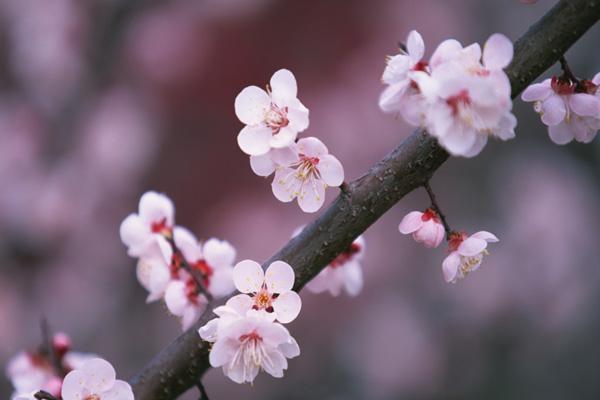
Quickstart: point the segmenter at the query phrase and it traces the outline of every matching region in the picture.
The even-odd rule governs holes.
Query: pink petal
[[[166,220],[167,225],[172,226],[174,222],[174,206],[171,200],[166,196],[152,191],[150,191],[143,194],[139,203],[139,214],[143,221],[149,224],[153,223],[162,222],[162,220]]]
[[[215,238],[212,238],[204,243],[203,248],[204,258],[212,267],[227,266],[231,266],[234,262],[236,254],[236,250],[229,242],[220,240]]]
[[[145,243],[150,238],[151,234],[149,226],[145,224],[137,214],[131,214],[123,220],[120,226],[119,232],[121,240],[126,246],[139,246]]]
[[[444,277],[446,282],[450,283],[455,281],[457,276],[458,270],[460,263],[460,256],[457,252],[453,252],[445,258],[443,262],[442,266]]]
[[[352,261],[345,264],[342,269],[344,276],[344,287],[348,295],[353,297],[358,295],[361,291],[364,285],[363,272],[360,264],[356,261]]]
[[[330,268],[326,267],[318,274],[313,279],[309,281],[306,287],[310,292],[319,294],[328,290],[330,280],[332,279],[330,276]]]
[[[253,299],[249,296],[245,294],[240,294],[232,297],[226,302],[226,306],[236,311],[239,315],[244,316],[252,307],[254,303]],[[220,313],[216,315],[221,315]]]
[[[483,135],[479,134],[476,136],[476,140],[472,147],[463,154],[464,157],[471,158],[477,156],[483,149],[487,143],[488,139],[488,135]]]
[[[235,288],[233,280],[233,269],[230,267],[218,267],[213,270],[213,273],[210,279],[209,289],[211,294],[216,298],[220,298],[228,295],[233,292]]]
[[[541,118],[543,123],[548,126],[553,126],[557,125],[562,122],[565,118],[566,114],[566,107],[564,101],[561,96],[553,95],[544,100],[542,104],[542,109],[543,113]]]
[[[131,386],[126,382],[121,380],[117,380],[114,385],[111,389],[103,393],[101,399],[104,400],[134,400],[134,397]]]
[[[570,106],[573,111],[580,116],[587,116],[596,117],[600,118],[600,98],[589,94],[583,93],[578,93],[570,96],[569,103]]]
[[[479,231],[470,236],[470,237],[484,240],[488,242],[498,242],[499,240],[495,235],[489,232],[485,231]]]
[[[279,201],[286,202],[292,201],[300,192],[302,182],[296,178],[296,170],[289,168],[277,169],[271,186],[274,195]]]
[[[270,151],[271,157],[274,163],[281,166],[288,166],[298,161],[299,160],[298,155],[297,148],[295,144],[283,148],[273,149]]]
[[[81,400],[85,393],[86,385],[85,387],[86,377],[82,371],[83,370],[73,370],[67,374],[63,382],[61,395],[63,400]]]
[[[293,288],[295,277],[295,273],[290,265],[282,261],[275,261],[267,268],[264,279],[268,290],[272,293],[281,293],[289,291]]]
[[[264,120],[265,112],[270,106],[271,100],[270,96],[262,89],[256,86],[250,86],[243,89],[236,97],[234,106],[236,115],[241,122],[247,125],[254,125],[258,124]]]
[[[309,125],[309,110],[297,99],[288,106],[288,110],[287,117],[289,121],[289,126],[296,132],[301,132],[307,129]]]
[[[105,360],[98,358],[87,361],[80,369],[83,375],[85,382],[85,387],[92,393],[100,393],[109,390],[114,385],[116,378],[116,373],[112,365]]]
[[[496,33],[491,36],[485,43],[483,53],[483,63],[487,69],[502,69],[508,66],[512,60],[514,51],[512,42],[504,35]]]
[[[328,150],[326,146],[318,139],[314,137],[301,138],[297,143],[298,152],[307,156],[312,157],[318,157],[322,155],[328,154]]]
[[[320,173],[322,179],[324,183],[331,187],[338,187],[343,183],[344,179],[344,170],[342,165],[337,158],[329,154],[321,155],[317,166]]]
[[[563,122],[557,125],[551,126],[548,129],[549,135],[551,140],[555,143],[559,145],[563,145],[568,143],[572,141],[574,137],[575,133],[571,125],[563,121]]]
[[[168,309],[173,315],[180,316],[184,314],[185,309],[188,304],[188,300],[185,291],[185,284],[180,281],[172,281],[167,287],[165,293],[165,302]]]
[[[270,152],[269,152],[259,156],[250,156],[250,165],[252,170],[256,175],[266,177],[270,175],[275,171],[276,165],[272,160]]]
[[[277,104],[284,101],[288,99],[293,99],[297,97],[297,83],[295,78],[292,72],[286,69],[280,69],[274,73],[270,81],[271,90],[273,98]]]
[[[403,234],[409,234],[414,232],[421,228],[423,224],[423,220],[422,219],[423,213],[418,211],[414,211],[407,214],[401,221],[399,225],[399,231]]]
[[[265,154],[269,151],[271,138],[273,137],[271,128],[261,124],[262,125],[249,125],[243,128],[238,135],[237,140],[240,148],[245,154],[257,156]]]
[[[399,82],[400,83],[395,83],[385,88],[381,94],[379,100],[379,106],[383,112],[395,112],[399,110],[401,106],[405,94],[407,90],[410,86],[410,79],[406,79]]]
[[[265,360],[261,365],[265,372],[276,378],[282,378],[284,375],[284,370],[286,370],[288,366],[287,359],[283,355],[278,349],[271,349],[267,351],[267,356]]]
[[[421,60],[424,55],[425,47],[424,42],[421,36],[416,30],[412,30],[409,34],[407,40],[407,50],[410,57],[413,62],[417,62]]]
[[[545,100],[549,96],[554,93],[551,87],[551,79],[547,79],[541,83],[532,84],[525,89],[521,96],[521,100],[528,102]]]
[[[192,232],[185,228],[180,226],[176,226],[173,230],[173,239],[176,246],[182,253],[186,260],[191,263],[195,262],[203,257],[202,252],[202,248],[200,244],[197,239]]]
[[[478,43],[474,43],[462,49],[462,56],[466,58],[469,61],[473,63],[479,63],[481,59],[482,53],[480,45]]]
[[[209,361],[212,367],[217,368],[225,365],[230,362],[237,348],[233,346],[232,342],[225,340],[217,340],[213,346],[210,352],[209,357]]]
[[[479,238],[475,238],[471,236],[463,241],[459,246],[457,251],[460,255],[465,256],[474,256],[480,254],[487,246],[487,241]]]
[[[233,276],[235,286],[241,293],[255,293],[260,290],[265,279],[263,270],[257,262],[250,260],[243,260],[234,267]]]
[[[296,292],[292,291],[286,291],[288,292],[281,293],[273,303],[274,312],[277,316],[277,320],[282,323],[288,323],[294,320],[298,315],[301,309],[301,301],[300,297]]]
[[[287,147],[293,144],[297,136],[298,132],[288,125],[287,127],[281,128],[277,134],[271,136],[269,140],[269,146],[276,149],[283,148]]]
[[[283,343],[278,346],[280,350],[286,358],[292,358],[296,357],[300,355],[300,350],[298,344],[294,338],[290,336],[288,341]]]
[[[464,156],[469,153],[471,149],[475,144],[478,136],[473,129],[465,127],[460,124],[453,124],[454,129],[449,131],[443,136],[439,138],[439,143],[451,154],[455,156]]]
[[[327,185],[318,179],[310,178],[301,185],[300,193],[297,197],[299,206],[300,206],[301,210],[307,213],[312,213],[318,211],[324,203],[325,199],[325,190]]]
[[[430,60],[430,64],[432,68],[434,68],[449,60],[457,57],[462,49],[461,43],[456,40],[452,39],[448,39],[440,43],[434,52]]]

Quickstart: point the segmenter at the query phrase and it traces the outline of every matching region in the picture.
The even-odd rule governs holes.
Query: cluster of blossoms
[[[490,232],[480,231],[469,236],[465,233],[459,232],[448,232],[448,253],[442,264],[443,274],[446,282],[453,283],[479,268],[485,255],[488,255],[487,246],[489,242],[499,242],[498,238]],[[425,212],[413,211],[407,214],[399,224],[399,231],[403,234],[412,234],[414,240],[429,248],[434,248],[439,246],[444,238],[446,231],[439,214],[432,208],[428,208]]]
[[[128,248],[128,255],[138,258],[137,275],[139,282],[149,293],[147,302],[164,299],[169,311],[181,319],[182,329],[187,329],[197,320],[206,307],[210,297],[224,297],[234,290],[232,274],[236,251],[228,242],[212,238],[201,244],[188,229],[174,225],[174,206],[170,199],[164,195],[154,192],[147,192],[140,199],[138,212],[127,216],[120,226],[120,238]]]
[[[107,361],[103,360],[92,354],[73,352],[71,348],[71,339],[65,333],[59,333],[53,336],[50,344],[37,351],[29,352],[21,352],[10,360],[6,372],[14,388],[11,400],[35,400],[37,392],[44,392],[57,399],[66,400],[133,400],[134,396],[131,388],[127,382],[116,380],[116,374],[114,369]]]
[[[453,39],[446,40],[437,47],[429,61],[424,59],[425,45],[419,33],[411,30],[407,40],[406,51],[402,50],[400,54],[388,58],[382,81],[389,86],[381,94],[379,104],[382,111],[399,113],[409,124],[426,128],[427,132],[437,138],[440,144],[451,154],[456,156],[473,157],[480,153],[490,136],[505,140],[513,138],[516,119],[512,113],[511,86],[504,69],[511,61],[513,56],[513,45],[504,35],[494,34],[486,42],[483,49],[476,43],[463,47],[460,42]]]
[[[282,261],[274,261],[264,272],[259,264],[251,260],[243,260],[234,267],[233,277],[235,286],[240,293],[229,299],[224,306],[217,307],[212,311],[218,316],[199,329],[198,333],[204,340],[213,343],[209,357],[210,365],[216,368],[222,367],[224,374],[236,383],[253,382],[261,369],[279,379],[287,368],[287,359],[298,356],[300,352],[298,344],[283,325],[292,321],[298,316],[301,308],[301,297],[292,290],[295,279],[294,272],[290,265]]]
[[[579,142],[588,143],[592,141],[600,128],[600,73],[596,74],[592,80],[578,80],[567,70],[559,77],[554,76],[540,83],[534,84],[528,87],[521,96],[522,100],[529,102],[534,102],[534,108],[541,116],[542,122],[547,125],[550,138],[554,143],[561,145],[569,143],[574,139]]]
[[[240,121],[246,125],[238,134],[238,143],[242,151],[250,156],[250,162],[253,172],[259,176],[267,177],[276,172],[272,184],[272,190],[275,197],[282,202],[290,202],[296,199],[303,212],[312,213],[320,209],[324,202],[326,187],[339,187],[344,181],[344,171],[341,163],[332,155],[321,141],[313,136],[296,140],[299,133],[307,129],[309,125],[309,110],[297,99],[297,85],[295,77],[289,70],[282,69],[274,72],[266,91],[256,86],[250,86],[243,89],[235,99],[235,112]]]

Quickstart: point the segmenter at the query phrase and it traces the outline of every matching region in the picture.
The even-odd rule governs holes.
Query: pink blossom
[[[364,282],[361,261],[364,255],[365,249],[365,241],[362,234],[343,252],[338,255],[335,259],[307,284],[306,288],[313,293],[329,292],[333,296],[337,296],[341,293],[342,289],[350,296],[357,296],[362,289]]]
[[[325,199],[325,191],[328,186],[334,187],[342,185],[344,178],[344,170],[342,164],[334,156],[330,154],[326,146],[319,139],[312,137],[301,139],[290,147],[294,151],[285,153],[285,157],[277,160],[273,159],[275,163],[282,163],[277,165],[272,186],[273,193],[277,199],[283,202],[292,202],[296,197],[300,207],[304,212],[311,213],[320,209]]]
[[[288,70],[282,69],[275,72],[266,91],[256,86],[249,86],[242,90],[235,99],[235,112],[240,121],[247,125],[240,132],[238,136],[238,143],[242,151],[250,155],[261,155],[267,153],[272,148],[281,148],[286,147],[294,143],[298,133],[303,131],[309,126],[309,110],[297,99],[297,85],[294,75]]]
[[[210,352],[209,357],[210,365],[216,368],[222,367],[224,374],[236,383],[253,382],[261,369],[274,377],[281,378],[288,365],[286,359],[298,356],[300,352],[298,345],[287,329],[280,324],[262,317],[257,313],[251,313],[235,320],[222,328]]]
[[[399,224],[399,231],[403,234],[412,234],[415,241],[423,244],[427,247],[432,248],[438,247],[444,238],[445,234],[445,229],[438,214],[432,209],[428,208],[425,212],[413,211],[406,215]]]
[[[103,359],[96,358],[88,361],[83,366],[68,373],[64,380],[62,390],[62,400],[133,400],[134,396],[131,387],[127,382],[116,379],[116,373],[112,365]]]
[[[245,260],[240,262],[234,267],[233,276],[235,286],[243,295],[237,296],[250,296],[253,302],[252,309],[259,310],[274,315],[275,319],[282,323],[288,323],[294,320],[299,314],[301,307],[301,300],[299,295],[292,290],[294,284],[295,276],[294,272],[290,265],[282,261],[276,261],[270,264],[265,273],[258,262],[250,260]]]
[[[145,192],[140,199],[138,213],[133,213],[126,217],[120,227],[120,236],[122,241],[128,248],[128,254],[133,257],[151,258],[161,254],[167,262],[171,259],[172,250],[167,238],[171,236],[174,224],[174,206],[170,199],[166,196],[153,191]]]
[[[496,236],[489,232],[485,231],[481,231],[469,236],[464,233],[452,233],[449,242],[449,247],[450,253],[445,259],[442,266],[444,275],[446,281],[454,283],[459,279],[463,278],[471,272],[477,270],[481,264],[484,256],[489,254],[487,247],[488,243],[498,242],[499,240]]]
[[[201,293],[193,277],[185,271],[181,271],[182,280],[173,280],[167,285],[164,296],[166,306],[172,314],[180,318],[181,322],[182,330],[187,330],[194,324],[206,308],[208,301],[205,295]]]
[[[523,101],[534,102],[534,110],[540,114],[542,122],[547,125],[550,138],[554,143],[561,145],[569,143],[574,139],[579,142],[588,143],[592,141],[600,128],[600,91],[598,87],[600,83],[600,72],[591,80],[582,80],[579,84],[572,82],[567,78],[561,77],[553,77],[542,82],[530,85],[523,93],[521,97]]]

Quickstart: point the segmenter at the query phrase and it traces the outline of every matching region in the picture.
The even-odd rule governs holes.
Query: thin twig
[[[435,195],[432,190],[430,186],[429,181],[426,181],[423,186],[427,192],[431,202],[431,205],[434,210],[439,216],[446,232],[446,239],[449,241],[452,230],[449,225],[445,216],[440,207],[438,203]]]
[[[580,83],[579,79],[575,76],[570,68],[566,59],[562,54],[559,59],[560,64],[563,72],[563,76],[578,86],[580,85]]]
[[[34,394],[34,397],[39,400],[58,400],[58,399],[46,391],[41,390]]]
[[[200,380],[197,384],[197,386],[200,392],[200,396],[199,400],[209,400],[207,393],[203,384]]]
[[[47,356],[52,365],[55,370],[55,373],[59,376],[64,378],[65,371],[60,359],[53,344],[53,339],[51,330],[48,322],[46,318],[42,317],[40,321],[40,327],[42,338],[42,353]]]
[[[205,296],[208,301],[212,301],[213,297],[205,286],[203,281],[204,277],[202,273],[191,267],[178,247],[177,247],[173,238],[169,237],[167,239],[171,246],[173,251],[174,256],[180,261],[180,267],[186,271],[191,275],[195,282],[199,292]]]

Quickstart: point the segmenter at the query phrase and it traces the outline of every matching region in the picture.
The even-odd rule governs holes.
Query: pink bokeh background
[[[120,378],[129,378],[181,332],[178,322],[159,304],[146,306],[144,291],[136,281],[134,266],[118,236],[119,221],[136,208],[140,194],[151,189],[167,193],[177,205],[176,222],[192,229],[200,238],[216,237],[230,241],[238,250],[238,259],[265,260],[283,245],[296,227],[314,219],[293,204],[279,203],[271,194],[269,181],[254,175],[235,138],[241,126],[233,113],[233,99],[245,85],[266,83],[274,71],[283,67],[293,70],[299,83],[299,97],[310,110],[311,126],[305,134],[320,137],[345,166],[347,180],[356,179],[412,131],[399,118],[381,113],[377,106],[385,55],[393,53],[412,28],[422,32],[429,54],[440,41],[451,36],[465,43],[482,42],[493,32],[502,32],[514,41],[555,2],[410,1],[390,0],[373,1],[211,0],[194,1],[0,0],[0,365],[20,350],[40,344],[39,319],[46,315],[53,328],[70,333],[77,350],[99,353],[115,365]],[[204,380],[210,398],[429,399],[598,398],[600,277],[600,142],[555,146],[529,105],[516,100],[517,138],[506,143],[493,142],[475,159],[450,159],[436,174],[431,183],[453,228],[468,231],[489,230],[501,237],[480,270],[454,286],[444,283],[440,269],[445,250],[427,250],[396,231],[403,214],[429,205],[424,190],[412,192],[366,232],[365,289],[357,299],[304,293],[302,315],[289,326],[302,350],[281,381],[262,374],[252,387],[233,384],[218,370],[209,371]],[[566,54],[577,75],[590,77],[600,70],[599,27],[594,28]],[[4,376],[0,379],[0,396],[7,398],[12,389]]]

